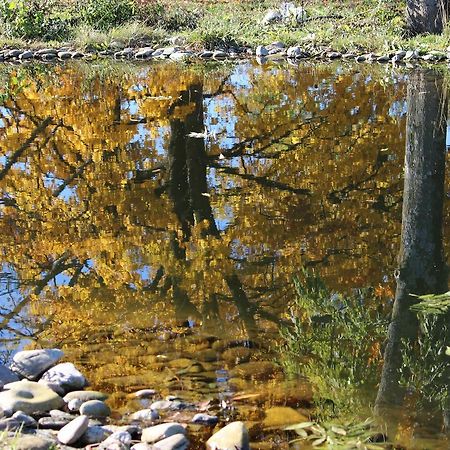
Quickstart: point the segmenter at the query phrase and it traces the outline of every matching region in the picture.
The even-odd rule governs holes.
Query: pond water
[[[0,339],[0,349],[5,362],[19,348],[57,347],[88,376],[92,386],[110,393],[110,404],[118,414],[138,409],[128,393],[147,387],[191,401],[218,400],[222,420],[240,418],[250,423],[255,448],[287,448],[291,436],[280,428],[289,421],[334,420],[335,416],[358,419],[371,416],[382,372],[384,341],[395,294],[395,276],[401,243],[408,73],[391,67],[323,66],[243,63],[181,66],[174,64],[131,65],[89,65],[2,67],[0,119]],[[441,400],[419,396],[418,375],[408,386],[408,406],[400,412],[395,439],[408,448],[446,448]],[[448,194],[443,205],[444,250],[449,243]]]

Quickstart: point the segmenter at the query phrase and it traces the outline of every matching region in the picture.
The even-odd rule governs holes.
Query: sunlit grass
[[[181,35],[189,45],[199,48],[213,48],[235,46],[248,46],[253,48],[276,41],[281,41],[288,45],[300,44],[307,50],[320,47],[346,52],[371,52],[384,53],[399,49],[444,50],[450,45],[450,27],[440,36],[422,36],[410,38],[406,35],[405,0],[355,0],[337,1],[305,0],[296,4],[305,4],[308,20],[304,23],[261,25],[261,21],[268,9],[278,7],[280,2],[275,0],[219,1],[194,0],[180,1],[159,0],[136,2],[128,16],[119,23],[114,22],[115,13],[109,13],[111,23],[102,23],[101,27],[82,18],[88,17],[82,2],[60,0],[60,10],[55,11],[55,17],[60,19],[60,35],[80,49],[104,50],[115,40],[125,45],[136,46],[142,43],[165,44],[170,36]],[[33,46],[8,24],[0,22],[0,46]],[[113,0],[109,3],[100,2],[98,8],[113,8],[117,0]],[[60,41],[51,41],[55,45],[62,44],[62,37]],[[90,8],[95,8],[96,2],[89,2]]]

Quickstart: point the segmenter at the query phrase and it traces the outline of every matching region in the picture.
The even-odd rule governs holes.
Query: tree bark
[[[442,236],[445,168],[447,103],[443,85],[443,77],[438,72],[419,70],[411,74],[408,91],[407,131],[401,246],[399,256],[399,268],[395,300],[384,357],[384,364],[376,404],[377,412],[382,414],[385,409],[402,403],[403,393],[399,386],[400,374],[403,358],[404,343],[414,341],[418,331],[418,319],[409,307],[418,300],[412,294],[444,293],[447,289],[447,274],[443,252]]]
[[[407,0],[407,25],[410,32],[412,35],[425,33],[436,34],[441,34],[445,25],[449,6],[449,0]]]

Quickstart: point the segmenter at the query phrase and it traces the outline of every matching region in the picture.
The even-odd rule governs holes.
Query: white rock
[[[126,445],[130,445],[132,440],[132,437],[130,433],[126,431],[116,431],[107,438],[103,443],[103,445],[110,443],[116,442],[120,442]]]
[[[159,400],[154,402],[150,405],[150,409],[159,410],[165,410],[170,409],[172,405],[172,401],[166,400]]]
[[[103,427],[104,426],[95,425],[93,426],[89,426],[82,436],[81,435],[80,441],[83,445],[87,445],[94,444],[102,442],[109,437],[112,433],[108,430]]]
[[[143,442],[152,443],[156,442],[176,434],[186,434],[185,428],[181,425],[177,423],[165,423],[143,429],[141,439]]]
[[[83,434],[87,430],[89,422],[89,418],[87,416],[81,415],[70,422],[61,429],[58,433],[57,437],[59,441],[63,444],[69,445],[77,441]]]
[[[44,373],[39,381],[41,383],[48,383],[51,385],[56,385],[61,387],[65,392],[83,389],[88,384],[86,378],[72,363],[68,362],[66,363],[61,363],[51,368]]]
[[[149,444],[140,442],[136,444],[131,447],[131,450],[154,450],[154,446],[153,446]]]
[[[278,11],[273,9],[269,9],[271,10],[268,10],[261,23],[264,25],[267,25],[278,22],[281,22],[283,18],[282,14]]]
[[[100,400],[90,400],[85,402],[81,405],[79,409],[81,414],[89,416],[89,417],[98,418],[108,417],[111,413],[110,407]]]
[[[131,415],[131,420],[140,421],[153,421],[159,419],[159,414],[157,410],[153,409],[144,409],[136,412]]]
[[[175,46],[171,47],[168,47],[164,48],[163,52],[161,53],[165,56],[169,56],[174,53],[183,50],[179,47]]]
[[[169,437],[160,441],[153,445],[154,450],[185,450],[189,447],[189,442],[185,435],[180,433],[181,434],[176,434]]]
[[[232,422],[213,435],[206,443],[206,448],[209,450],[250,450],[248,432],[243,422]]]
[[[84,400],[80,399],[72,399],[74,400],[70,400],[67,404],[67,408],[70,410],[68,411],[78,411],[83,403],[84,403]]]
[[[143,390],[139,390],[134,393],[134,396],[138,398],[146,398],[153,397],[155,394],[156,396],[156,391],[152,389],[141,389]]]
[[[182,61],[186,61],[192,58],[193,54],[189,52],[182,51],[178,51],[171,54],[170,54],[169,58],[172,60],[182,62]]]
[[[31,380],[35,380],[37,378],[44,372],[58,362],[64,355],[62,351],[58,349],[47,349],[43,350],[38,350],[22,351],[15,354],[11,366],[11,370]]]
[[[93,400],[104,400],[108,398],[108,395],[104,393],[99,391],[82,390],[80,391],[74,391],[69,393],[64,396],[64,401],[67,403],[72,400],[75,399],[80,399],[84,401]]]

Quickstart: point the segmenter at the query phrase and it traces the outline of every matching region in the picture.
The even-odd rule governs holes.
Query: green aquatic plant
[[[282,342],[280,346],[280,362],[288,377],[305,376],[313,383],[315,391],[315,401],[318,417],[325,419],[351,412],[357,403],[359,411],[367,409],[375,391],[374,387],[378,380],[381,361],[381,343],[384,339],[387,327],[387,321],[374,302],[374,294],[371,289],[356,290],[351,294],[345,295],[331,292],[316,273],[304,270],[301,275],[294,280],[297,295],[290,309],[290,325],[281,327]]]
[[[444,410],[449,408],[450,402],[448,386],[450,378],[450,298],[450,291],[442,294],[434,294],[419,296],[419,302],[410,308],[418,314],[420,329],[417,343],[407,345],[403,356],[402,375],[402,383],[418,395],[418,408],[426,408],[430,403],[440,405]]]
[[[410,308],[414,311],[425,315],[436,314],[440,315],[448,313],[450,310],[450,291],[442,294],[435,295],[433,294],[421,296],[417,297],[421,300]]]
[[[348,421],[341,424],[326,423],[320,424],[313,422],[304,422],[292,425],[285,428],[286,431],[294,431],[298,437],[291,440],[291,444],[298,442],[309,442],[313,447],[322,448],[331,448],[335,450],[344,450],[358,449],[375,450],[386,447],[386,442],[384,442],[384,433],[374,428],[374,422],[371,418],[361,422]]]

